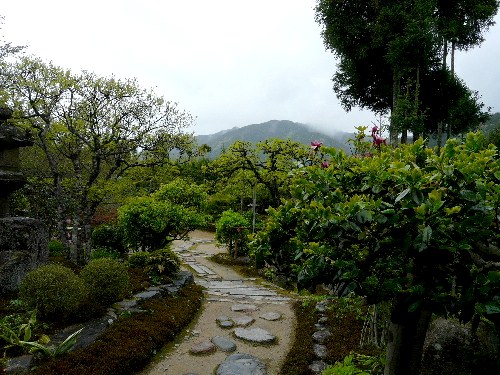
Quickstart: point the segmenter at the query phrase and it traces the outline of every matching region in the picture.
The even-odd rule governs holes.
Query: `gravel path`
[[[254,279],[242,277],[230,268],[211,262],[207,258],[213,254],[223,252],[224,249],[216,247],[213,234],[200,231],[194,231],[189,241],[176,241],[173,248],[181,257],[186,267],[191,269],[195,276],[195,282],[206,288],[204,305],[201,314],[188,330],[182,334],[172,348],[166,348],[141,375],[208,375],[212,374],[223,375],[277,375],[293,339],[295,319],[291,306],[291,299],[270,285],[263,284]]]

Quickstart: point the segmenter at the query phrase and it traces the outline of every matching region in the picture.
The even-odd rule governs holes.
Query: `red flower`
[[[323,161],[321,164],[321,168],[328,168],[330,165],[331,164],[327,161]]]
[[[312,141],[311,143],[311,147],[313,151],[317,151],[322,145],[323,143],[319,141]]]

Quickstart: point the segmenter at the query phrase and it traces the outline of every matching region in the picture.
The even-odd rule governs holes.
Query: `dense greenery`
[[[228,210],[229,211],[224,211],[220,218],[216,223],[216,231],[215,238],[219,244],[226,246],[231,256],[236,257],[247,253],[247,239],[249,232],[250,224],[246,218],[242,214]]]
[[[330,155],[330,167],[313,166],[296,171],[292,189],[293,197],[278,208],[269,210],[269,220],[252,245],[256,261],[271,264],[286,273],[295,273],[300,287],[321,283],[334,284],[340,292],[353,291],[368,298],[371,303],[387,300],[395,301],[392,323],[415,328],[422,314],[429,312],[458,316],[464,321],[470,321],[475,314],[496,322],[498,330],[500,276],[499,261],[500,163],[497,150],[485,142],[484,135],[470,133],[463,144],[454,139],[448,141],[441,151],[426,148],[421,140],[410,146],[383,149],[369,158],[349,157],[337,150],[326,150]],[[412,344],[418,343],[418,337],[411,337]],[[404,350],[411,352],[411,345]],[[404,359],[395,359],[403,364]]]

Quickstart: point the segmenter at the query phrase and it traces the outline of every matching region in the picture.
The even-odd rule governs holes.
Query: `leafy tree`
[[[424,337],[432,314],[457,316],[465,323],[481,315],[494,322],[500,333],[500,226],[498,213],[500,209],[500,160],[497,150],[486,142],[481,134],[470,133],[463,145],[453,138],[439,151],[425,148],[421,139],[410,146],[383,149],[368,158],[348,157],[342,152],[331,150],[330,166],[326,169],[315,166],[296,171],[296,178],[292,186],[293,197],[278,208],[269,210],[270,219],[254,241],[252,251],[257,261],[266,262],[296,275],[299,284],[303,287],[320,283],[334,284],[340,292],[354,291],[371,302],[394,301],[391,319],[392,342],[388,345],[386,374],[418,374]]]
[[[291,140],[269,139],[258,143],[254,148],[249,142],[237,141],[210,164],[209,168],[214,174],[224,179],[224,184],[234,183],[243,179],[242,183],[248,189],[255,185],[263,186],[268,196],[268,201],[271,206],[278,206],[282,198],[288,196],[288,189],[287,182],[290,170],[310,163],[317,156],[300,143]],[[245,171],[247,173],[239,173]]]
[[[326,48],[334,52],[339,61],[338,69],[333,78],[334,90],[345,108],[349,110],[355,105],[383,113],[391,111],[391,141],[395,141],[395,135],[401,131],[403,143],[406,139],[406,131],[412,131],[415,135],[435,133],[446,118],[450,131],[465,131],[457,116],[450,116],[451,112],[468,110],[468,117],[478,117],[483,116],[477,98],[446,67],[446,53],[445,40],[451,38],[464,49],[479,44],[482,40],[481,33],[490,26],[498,7],[498,1],[486,0],[479,2],[462,1],[451,11],[445,10],[447,2],[435,0],[362,2],[342,0],[318,0],[316,8],[316,21],[323,26],[322,34]],[[460,100],[448,97],[448,92],[453,91],[460,96]],[[455,26],[461,23],[470,25],[459,29]],[[442,90],[434,90],[437,85]]]
[[[109,194],[111,183],[132,168],[159,165],[171,162],[172,150],[181,150],[180,154],[184,153],[194,145],[192,136],[182,131],[192,123],[192,116],[178,109],[176,104],[169,102],[150,91],[140,88],[135,80],[119,80],[113,77],[104,79],[86,71],[77,75],[51,64],[45,64],[40,59],[26,57],[14,64],[4,64],[4,73],[17,123],[32,131],[36,143],[35,147],[42,154],[48,168],[45,177],[50,177],[57,204],[56,214],[59,227],[59,236],[63,238],[65,219],[69,217],[72,221],[73,237],[72,259],[81,262],[89,257],[90,221],[97,207]]]
[[[119,217],[119,222],[125,233],[125,238],[129,245],[142,251],[150,251],[163,248],[171,241],[185,238],[189,232],[197,228],[206,226],[210,220],[210,216],[204,213],[207,196],[202,186],[191,184],[181,179],[177,179],[168,184],[163,185],[155,192],[151,196],[134,198],[128,203],[120,207],[118,211]]]

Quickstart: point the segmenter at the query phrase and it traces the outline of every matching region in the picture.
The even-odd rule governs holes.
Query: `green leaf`
[[[429,243],[432,235],[432,229],[430,226],[426,226],[422,232],[422,241],[427,244]]]
[[[485,304],[486,314],[499,314],[500,312],[500,305],[496,304]]]
[[[403,199],[411,190],[411,188],[408,188],[403,191],[396,197],[395,202],[396,203]]]
[[[496,171],[494,174],[494,175],[497,180],[500,180],[500,171]]]

